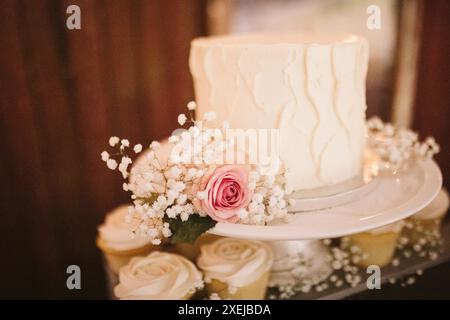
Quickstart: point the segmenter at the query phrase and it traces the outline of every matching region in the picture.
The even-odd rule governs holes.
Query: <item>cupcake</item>
[[[200,269],[204,272],[205,278],[206,290],[208,295],[215,293],[219,295],[222,299],[236,299],[240,300],[249,299],[257,300],[265,297],[270,271],[274,258],[271,248],[265,243],[258,241],[243,240],[228,238],[223,238],[201,247],[201,252],[197,262]]]
[[[132,258],[128,264],[120,269],[119,278],[119,283],[114,289],[115,296],[122,300],[188,300],[194,295],[195,291],[203,286],[202,274],[191,261],[181,256],[176,254],[155,251],[144,257],[138,257]]]
[[[396,244],[404,223],[403,221],[398,221],[398,222],[365,232],[352,235],[349,238],[351,243],[359,248],[362,254],[362,259],[357,260],[357,264],[361,267],[365,268],[371,265],[377,265],[381,267],[388,265],[392,259],[395,252]]]
[[[97,246],[101,249],[108,267],[113,273],[117,275],[121,267],[127,264],[132,257],[137,256],[144,256],[151,252],[156,247],[151,244],[149,239],[142,237],[132,237],[133,225],[125,221],[128,210],[127,206],[123,205],[110,212],[106,217],[105,221],[98,229]]]
[[[449,207],[449,197],[448,192],[444,189],[442,189],[431,203],[408,219],[404,230],[404,234],[412,244],[419,242],[421,239],[430,240],[434,238],[439,237],[441,224],[444,219]]]
[[[200,254],[201,247],[204,245],[209,244],[223,237],[207,233],[206,233],[197,238],[197,240],[193,243],[178,243],[174,245],[171,251],[182,255],[192,261],[195,262]]]

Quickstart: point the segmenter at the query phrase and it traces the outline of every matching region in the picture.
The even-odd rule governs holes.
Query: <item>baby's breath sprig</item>
[[[409,162],[426,159],[430,159],[441,150],[433,137],[428,137],[422,142],[419,141],[418,134],[408,129],[398,128],[389,123],[384,123],[379,117],[373,117],[367,121],[367,126],[369,134],[369,146],[375,153],[379,157],[381,166],[380,169],[398,170],[406,167]]]
[[[125,139],[120,140],[120,138],[116,136],[112,136],[109,140],[109,145],[114,148],[118,146],[118,152],[113,153],[111,154],[106,151],[101,152],[101,157],[102,161],[106,162],[107,167],[112,170],[118,169],[122,175],[125,180],[129,176],[128,167],[132,164],[132,160],[127,154],[126,149],[130,147],[130,143],[129,140]],[[136,154],[140,153],[142,150],[142,145],[136,144],[133,149]]]
[[[220,162],[227,152],[237,152],[234,143],[234,135],[226,136],[226,130],[230,127],[225,121],[220,128],[209,128],[208,124],[216,118],[215,112],[206,112],[200,120],[193,117],[197,105],[193,101],[187,104],[188,113],[178,115],[179,126],[189,125],[187,129],[183,129],[181,133],[171,135],[168,139],[168,143],[163,146],[154,140],[146,150],[141,144],[134,145],[132,149],[136,155],[142,153],[134,163],[128,154],[131,147],[129,140],[114,136],[109,139],[109,145],[118,150],[112,154],[106,151],[101,153],[101,158],[111,170],[118,170],[126,181],[123,184],[123,190],[130,192],[133,204],[127,217],[127,221],[133,221],[133,236],[145,236],[150,238],[153,244],[160,244],[166,237],[174,241],[191,241],[210,228],[214,226],[217,221],[211,217],[211,213],[204,212],[198,204],[207,198],[208,194],[199,188],[206,175],[210,175],[223,165],[235,163]],[[287,207],[289,203],[287,198],[285,172],[281,168],[279,172],[270,175],[260,173],[264,171],[255,164],[247,164],[251,168],[248,185],[243,187],[249,189],[252,195],[248,205],[237,212],[238,223],[265,225],[275,219],[284,219],[288,216]],[[160,150],[164,148],[170,147],[170,150]]]

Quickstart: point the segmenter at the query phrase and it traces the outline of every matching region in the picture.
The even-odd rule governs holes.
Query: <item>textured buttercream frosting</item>
[[[365,138],[365,83],[368,61],[368,44],[366,40],[352,35],[333,37],[258,34],[250,35],[198,38],[191,42],[190,67],[194,82],[197,105],[197,116],[201,117],[205,112],[214,111],[218,115],[214,127],[224,120],[228,121],[231,128],[279,129],[279,155],[288,169],[287,178],[288,188],[293,190],[308,189],[331,185],[353,178],[361,173]]]
[[[177,300],[185,298],[194,292],[196,288],[200,287],[202,283],[202,275],[192,262],[181,256],[176,254],[159,252],[155,251],[146,257],[135,257],[125,266],[121,268],[119,275],[119,283],[114,290],[116,296],[121,299],[146,300]]]
[[[134,227],[133,224],[127,223],[125,218],[128,212],[128,206],[122,205],[107,214],[105,221],[98,229],[99,237],[106,246],[107,248],[119,251],[134,249],[150,244],[150,240],[144,237],[132,237],[132,232]]]
[[[254,282],[267,272],[269,271],[273,263],[274,258],[272,250],[267,244],[259,241],[242,240],[230,238],[224,238],[207,245],[201,246],[201,253],[198,259],[197,263],[199,267],[204,273],[206,278],[215,279],[237,288],[245,286]]]

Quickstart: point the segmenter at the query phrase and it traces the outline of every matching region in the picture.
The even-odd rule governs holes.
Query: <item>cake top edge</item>
[[[229,46],[233,47],[272,46],[288,46],[325,45],[355,44],[368,41],[366,39],[355,34],[335,34],[331,35],[314,33],[248,33],[246,34],[238,34],[215,36],[200,37],[192,40],[191,45],[193,47]]]

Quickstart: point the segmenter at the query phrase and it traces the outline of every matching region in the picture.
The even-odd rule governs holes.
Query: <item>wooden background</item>
[[[167,136],[176,123],[176,116],[193,97],[188,65],[189,42],[193,37],[205,34],[205,1],[197,0],[146,1],[130,0],[23,1],[3,0],[0,6],[0,211],[0,251],[2,255],[0,270],[0,298],[106,298],[103,270],[99,253],[94,244],[97,226],[103,219],[105,212],[128,200],[121,190],[121,178],[108,170],[100,160],[100,154],[112,134],[127,137],[133,142],[145,142]],[[450,115],[449,56],[449,1],[427,1],[423,22],[425,35],[421,52],[417,103],[414,126],[425,134],[433,134],[444,147],[438,159],[447,176],[449,172],[449,127]],[[66,9],[69,4],[79,4],[82,12],[82,30],[69,31],[65,26]],[[82,291],[66,290],[66,266],[76,264],[82,268]]]
[[[0,66],[0,195],[0,211],[2,215],[0,248],[2,253],[0,296],[5,297],[45,298],[50,297],[80,297],[97,298],[105,296],[104,277],[99,254],[95,244],[96,226],[101,222],[106,211],[127,200],[126,195],[121,189],[121,178],[107,169],[100,159],[100,152],[106,148],[108,139],[112,135],[127,137],[134,143],[166,137],[176,125],[176,116],[193,97],[190,74],[187,66],[190,39],[204,33],[204,4],[200,1],[131,1],[127,0],[101,1],[52,1],[6,1],[0,4]],[[78,292],[66,290],[66,267],[71,264],[80,265],[82,272],[82,291]],[[81,8],[82,29],[71,31],[66,28],[66,7],[71,4],[78,4]]]

